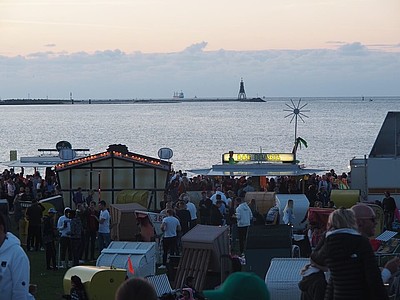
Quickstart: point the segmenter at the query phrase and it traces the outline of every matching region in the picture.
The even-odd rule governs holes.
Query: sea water
[[[125,104],[89,104],[9,106],[0,105],[1,114],[0,121],[1,128],[0,161],[9,161],[9,150],[17,150],[19,157],[24,156],[39,155],[38,148],[54,148],[57,142],[63,140],[69,141],[74,148],[89,148],[91,154],[105,151],[110,144],[125,144],[131,152],[157,158],[158,149],[168,147],[174,151],[171,160],[175,169],[187,170],[198,168],[208,168],[215,164],[221,163],[221,155],[229,151],[240,152],[292,152],[295,134],[295,119],[292,120],[292,103],[289,98],[274,98],[262,103],[238,102],[200,102]],[[302,116],[297,123],[297,135],[307,141],[308,147],[298,149],[297,156],[301,163],[310,168],[335,169],[337,173],[348,172],[350,158],[368,155],[388,111],[400,111],[400,97],[367,97],[363,100],[359,98],[303,98],[300,104]],[[296,107],[300,98],[292,98]]]

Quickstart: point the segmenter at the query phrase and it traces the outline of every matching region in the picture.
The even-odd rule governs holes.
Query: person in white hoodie
[[[246,241],[248,228],[250,225],[253,218],[253,215],[250,208],[246,202],[242,200],[243,199],[239,197],[235,199],[237,200],[238,205],[236,209],[236,214],[235,214],[237,222],[238,231],[239,245],[240,252],[243,256]]]
[[[10,300],[21,300],[32,299],[29,293],[30,271],[30,263],[26,254],[20,244],[20,240],[10,232],[7,232],[6,219],[4,215],[0,212],[0,298]]]

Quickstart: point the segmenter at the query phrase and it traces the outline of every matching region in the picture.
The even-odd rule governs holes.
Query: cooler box
[[[114,267],[129,270],[128,263],[128,257],[131,260],[134,273],[126,271],[126,275],[130,277],[134,276],[139,277],[143,277],[155,275],[156,259],[156,243],[152,242],[130,242],[112,241],[107,249],[103,249],[96,262],[96,266],[109,267]]]
[[[70,295],[71,283],[71,277],[75,275],[79,276],[81,280],[85,287],[86,292],[89,300],[109,300],[115,298],[115,294],[117,290],[121,283],[125,281],[126,275],[126,270],[122,269],[118,269],[102,268],[91,266],[76,266],[68,269],[64,276],[63,281],[64,295]]]
[[[111,231],[111,239],[119,241],[136,241],[136,235],[140,233],[140,230],[138,226],[135,211],[138,210],[148,210],[140,204],[134,203],[127,204],[110,204],[110,214],[112,222]]]
[[[269,291],[271,299],[287,300],[300,299],[301,297],[301,292],[298,286],[299,281],[302,279],[300,272],[303,267],[310,262],[309,258],[274,258],[271,260],[271,264],[265,277],[265,281]]]

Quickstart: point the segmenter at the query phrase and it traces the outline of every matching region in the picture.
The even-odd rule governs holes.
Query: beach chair
[[[156,293],[159,298],[164,295],[166,294],[170,294],[174,293],[174,291],[171,287],[167,274],[162,274],[158,275],[148,276],[144,278],[149,281],[155,287]]]
[[[300,272],[305,265],[309,263],[309,258],[272,258],[270,266],[265,277],[265,281],[267,286],[270,293],[271,299],[287,300],[300,299],[301,295],[301,292],[298,286],[298,282],[302,279]]]

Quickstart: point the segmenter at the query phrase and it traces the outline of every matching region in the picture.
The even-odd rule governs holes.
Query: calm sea
[[[174,153],[172,160],[175,169],[206,168],[221,162],[221,154],[231,150],[238,152],[291,152],[294,139],[294,121],[290,123],[291,116],[285,118],[290,112],[285,111],[291,103],[289,98],[275,98],[263,103],[218,102],[197,103],[135,104],[90,104],[27,106],[0,106],[1,113],[0,122],[1,128],[0,161],[9,161],[9,150],[17,150],[19,156],[39,155],[38,148],[55,148],[55,144],[61,140],[68,140],[74,148],[90,148],[92,154],[104,151],[112,143],[126,144],[131,152],[156,157],[160,147],[170,147]],[[400,111],[400,97],[374,97],[371,102],[369,97],[363,101],[359,98],[303,98],[301,104],[307,104],[302,111],[307,117],[303,117],[304,123],[299,118],[297,134],[308,142],[308,148],[298,149],[298,159],[308,167],[328,169],[334,168],[338,172],[348,171],[349,160],[369,153],[386,115],[388,111]],[[298,98],[292,98],[297,105]]]

